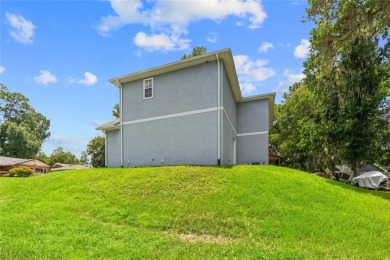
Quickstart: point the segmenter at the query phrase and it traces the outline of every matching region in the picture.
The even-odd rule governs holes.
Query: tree
[[[350,51],[340,57],[338,78],[336,84],[339,96],[339,113],[338,118],[339,126],[342,130],[341,138],[345,146],[343,153],[344,157],[353,163],[353,167],[355,175],[359,173],[360,163],[362,159],[373,161],[374,160],[372,151],[376,150],[375,144],[377,139],[381,137],[381,132],[386,130],[381,123],[382,110],[380,109],[381,105],[385,103],[387,93],[381,83],[385,77],[390,76],[387,71],[383,71],[382,58],[378,53],[373,42],[371,40],[363,38],[358,38],[349,45]]]
[[[89,163],[88,155],[86,151],[82,151],[81,153],[80,160],[79,159],[80,163],[82,163],[84,165],[88,165]]]
[[[101,136],[97,136],[92,139],[88,144],[86,153],[91,156],[91,163],[93,167],[104,167],[105,165],[105,138]]]
[[[0,126],[1,130],[0,143],[0,153],[4,155],[25,158],[34,158],[38,152],[44,140],[50,136],[49,128],[50,126],[50,121],[45,117],[30,106],[26,97],[19,93],[10,92],[4,85],[0,84]],[[19,140],[26,140],[25,144]],[[17,129],[14,131],[10,129],[12,129]]]
[[[318,26],[311,31],[311,50],[309,58],[305,64],[306,81],[311,90],[316,93],[323,108],[322,117],[322,122],[325,126],[327,139],[333,147],[341,147],[340,155],[353,165],[354,174],[358,174],[361,161],[365,160],[374,161],[373,151],[378,149],[378,140],[389,128],[389,124],[379,124],[387,105],[386,99],[389,95],[389,87],[388,80],[389,74],[388,64],[390,16],[390,3],[386,1],[372,1],[358,0],[354,1],[342,0],[330,0],[326,1],[310,0],[310,6],[307,10],[307,18]]]
[[[76,156],[71,152],[65,152],[62,147],[58,147],[57,149],[53,150],[53,151],[49,158],[48,163],[51,167],[52,166],[56,163],[72,164],[76,164],[79,163],[79,162]]]
[[[40,153],[39,151],[35,158],[36,159],[47,164],[49,164],[49,158],[44,152],[40,151]]]
[[[312,39],[312,49],[320,55],[320,66],[316,69],[322,69],[318,72],[326,74],[331,71],[335,64],[337,64],[340,53],[348,53],[350,45],[358,38],[372,39],[378,47],[381,39],[385,50],[389,48],[390,8],[390,2],[379,0],[368,1],[364,0],[356,0],[352,1],[348,0],[308,0],[310,7],[306,10],[307,14],[306,19],[313,22],[318,26],[311,31]]]
[[[8,157],[25,158],[34,158],[40,149],[41,145],[41,142],[35,134],[31,132],[28,126],[24,123],[18,124],[11,121],[7,121],[0,125],[0,140],[1,154]]]
[[[314,92],[310,91],[303,83],[295,83],[290,89],[290,93],[284,95],[285,103],[275,106],[275,120],[271,129],[270,140],[271,146],[275,152],[282,154],[285,158],[284,164],[290,167],[308,171],[323,171],[332,164],[327,155],[329,149],[324,133],[325,129],[320,120],[321,110],[321,106],[318,106],[318,99]]]
[[[120,118],[120,106],[119,104],[115,104],[112,111],[112,115],[117,119]]]
[[[182,55],[181,60],[187,59],[198,56],[202,55],[207,53],[207,47],[203,46],[197,46],[192,49],[192,53],[188,55],[187,54],[183,54],[183,57]]]

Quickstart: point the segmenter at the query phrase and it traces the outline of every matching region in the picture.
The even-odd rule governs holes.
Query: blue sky
[[[94,129],[99,125],[113,119],[111,113],[113,106],[119,99],[119,90],[107,81],[112,78],[179,60],[184,53],[191,53],[192,46],[206,46],[209,52],[227,48],[232,49],[242,91],[244,96],[273,92],[277,92],[276,102],[280,104],[282,94],[289,86],[303,78],[302,69],[310,46],[309,39],[312,24],[300,22],[305,15],[306,1],[292,0],[237,1],[233,0],[176,0],[125,0],[95,1],[91,0],[77,1],[17,1],[0,1],[0,82],[7,86],[10,91],[22,93],[30,99],[30,104],[39,112],[51,120],[51,137],[45,141],[42,150],[48,155],[59,146],[79,156],[91,138],[102,134]]]

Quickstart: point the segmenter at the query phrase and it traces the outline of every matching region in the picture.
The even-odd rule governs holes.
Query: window
[[[148,78],[150,79],[145,79],[143,82],[143,97],[144,99],[148,99],[153,98],[153,78]]]

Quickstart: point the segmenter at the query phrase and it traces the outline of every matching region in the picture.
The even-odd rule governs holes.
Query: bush
[[[14,168],[10,170],[8,174],[10,178],[11,177],[27,177],[33,174],[33,172],[30,168],[24,167],[20,167],[18,168]]]

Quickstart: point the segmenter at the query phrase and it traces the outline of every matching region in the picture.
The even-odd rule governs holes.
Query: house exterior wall
[[[143,80],[139,80],[123,85],[122,93],[123,121],[123,166],[162,165],[192,164],[197,165],[214,165],[218,163],[217,148],[218,150],[217,138],[218,130],[217,119],[218,93],[217,62],[210,62],[204,64],[164,74],[153,77],[153,98],[145,100],[143,98]],[[112,160],[110,154],[108,160]],[[110,147],[108,153],[112,151]]]
[[[235,163],[235,146],[237,123],[237,105],[234,98],[232,91],[224,66],[222,66],[222,94],[223,98],[222,125],[222,165],[231,165]]]
[[[217,106],[217,62],[211,62],[200,65],[156,76],[153,77],[153,98],[145,100],[143,98],[143,79],[128,83],[123,85],[123,122],[136,120],[172,114],[203,109]]]
[[[10,166],[0,166],[0,172],[7,172],[12,169],[15,168],[23,167],[30,168],[33,172],[34,173],[48,173],[51,169],[52,168],[48,165],[41,162],[37,160],[32,160],[30,161],[21,163]]]
[[[46,173],[50,171],[51,167],[48,165],[38,160],[33,160],[26,162],[15,165],[15,167],[26,167],[32,169],[34,173]]]
[[[222,146],[222,165],[231,165],[235,164],[236,158],[234,158],[235,156],[235,152],[233,151],[237,150],[233,147],[235,146],[236,135],[233,130],[226,116],[226,114],[223,114],[223,125]]]
[[[217,164],[217,111],[183,116],[132,124],[123,126],[124,136],[123,152],[124,156],[124,166],[159,165],[176,165],[180,164],[203,165],[213,165]]]
[[[124,166],[165,165],[191,164],[196,165],[218,165],[218,157],[220,152],[221,165],[243,164],[252,163],[268,164],[268,156],[269,102],[267,98],[258,100],[248,101],[244,99],[237,103],[235,99],[223,61],[220,59],[218,70],[218,61],[211,61],[198,65],[153,76],[153,98],[143,99],[143,81],[151,77],[120,84],[121,90],[122,130],[106,131],[107,166],[112,167]],[[220,117],[218,117],[218,80],[221,84],[220,88]],[[230,62],[226,66],[231,72]]]
[[[107,167],[120,167],[121,165],[121,156],[120,151],[121,147],[120,142],[120,130],[113,130],[111,131],[106,131],[106,163]]]
[[[257,163],[262,164],[268,164],[269,124],[268,118],[269,108],[268,99],[258,100],[247,102],[239,103],[237,107],[237,125],[238,129],[237,146],[237,164]]]

